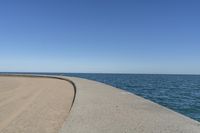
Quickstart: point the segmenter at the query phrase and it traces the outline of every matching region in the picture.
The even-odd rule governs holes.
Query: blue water
[[[73,76],[78,77],[85,78],[105,83],[113,86],[130,92],[143,97],[150,100],[162,105],[173,110],[189,117],[198,121],[200,121],[200,75],[158,75],[126,74],[76,74],[68,73],[62,74],[54,73],[52,74],[59,75]]]

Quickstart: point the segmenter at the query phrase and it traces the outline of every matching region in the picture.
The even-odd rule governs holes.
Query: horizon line
[[[27,72],[29,71],[24,72],[16,71],[18,72],[12,71],[8,72],[4,72],[0,71],[0,75],[2,73],[30,73],[31,75],[31,73],[35,74],[33,73],[37,74],[42,73],[57,74],[117,74],[121,75],[119,74],[124,75],[122,74],[127,75],[135,75],[133,74],[138,75],[193,75],[200,76],[200,74],[186,73],[135,73],[129,72],[131,73],[116,72],[115,73],[111,72],[112,73],[106,72]]]

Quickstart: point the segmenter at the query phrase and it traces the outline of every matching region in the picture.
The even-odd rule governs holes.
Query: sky
[[[0,0],[0,72],[71,72],[94,73],[151,73],[156,74],[160,73],[169,74],[200,74],[200,1],[196,0]]]

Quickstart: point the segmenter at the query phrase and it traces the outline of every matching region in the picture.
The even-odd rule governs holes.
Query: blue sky
[[[117,73],[171,73],[200,74],[200,2],[197,0],[108,0],[17,0],[5,0],[0,2],[0,71],[37,72],[84,72]]]

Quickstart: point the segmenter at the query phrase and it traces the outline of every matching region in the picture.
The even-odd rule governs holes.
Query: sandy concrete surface
[[[62,80],[57,79],[41,78],[16,77],[0,76],[0,133],[58,133],[63,124],[67,117],[74,97],[74,88],[69,82]]]
[[[78,78],[74,78],[66,77],[75,83],[76,87],[76,96],[75,101],[68,117],[60,133],[200,133],[200,123],[164,107],[145,99],[135,95],[98,82]]]

